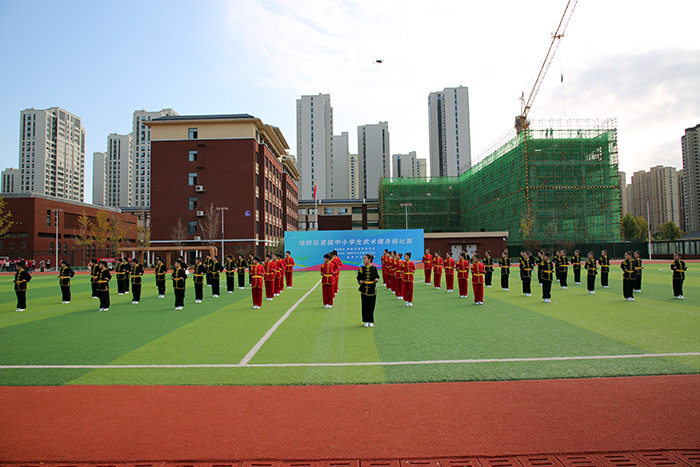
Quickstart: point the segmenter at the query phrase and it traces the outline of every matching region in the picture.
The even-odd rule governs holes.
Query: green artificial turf
[[[98,312],[98,301],[90,298],[88,275],[78,275],[73,281],[73,302],[63,306],[56,277],[36,275],[29,285],[27,312],[16,312],[11,275],[0,275],[0,385],[127,384],[205,384],[209,385],[336,384],[557,378],[700,373],[700,356],[530,361],[506,361],[502,360],[700,352],[700,279],[691,273],[685,283],[685,301],[673,299],[668,264],[646,264],[642,291],[634,303],[622,300],[620,275],[613,268],[609,290],[597,287],[596,295],[588,295],[584,284],[575,286],[570,273],[568,291],[553,285],[552,304],[543,303],[536,282],[531,297],[522,296],[517,275],[512,277],[510,292],[500,290],[498,271],[494,275],[494,288],[486,289],[484,306],[474,306],[471,288],[468,299],[417,282],[413,307],[407,307],[385,288],[379,286],[374,328],[363,328],[360,318],[360,299],[352,270],[343,273],[333,309],[322,307],[320,285],[306,297],[244,366],[240,363],[271,327],[319,281],[319,272],[295,273],[295,286],[253,311],[249,288],[214,299],[206,286],[204,304],[194,304],[193,290],[188,283],[185,310],[174,312],[171,288],[164,299],[158,299],[151,274],[145,281],[141,304],[131,305],[131,295],[119,296],[112,290],[110,312]],[[115,365],[120,368],[50,368],[6,369],[10,365],[102,366]],[[124,368],[123,365],[236,365],[227,367],[167,368]],[[404,362],[398,365],[281,366],[285,364],[333,364]]]

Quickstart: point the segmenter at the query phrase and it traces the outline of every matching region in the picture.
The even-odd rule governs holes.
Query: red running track
[[[152,460],[171,461],[333,459],[397,459],[538,454],[693,449],[700,447],[700,375],[561,380],[341,386],[267,387],[118,386],[0,387],[0,462],[130,462]]]

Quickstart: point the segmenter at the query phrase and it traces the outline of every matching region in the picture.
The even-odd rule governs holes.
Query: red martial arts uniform
[[[443,260],[440,256],[433,257],[433,276],[434,284],[435,288],[441,288],[441,279],[443,264]]]
[[[293,284],[293,268],[295,265],[295,261],[290,255],[284,258],[285,264],[285,274],[286,284],[287,288],[291,288]]]
[[[405,263],[403,274],[403,297],[406,302],[413,302],[413,292],[414,280],[415,264],[410,260]]]
[[[395,277],[395,295],[398,299],[402,297],[403,289],[403,275],[405,264],[404,260],[396,260]]]
[[[271,300],[274,296],[275,290],[275,271],[276,269],[275,262],[271,261],[267,261],[263,264],[264,272],[264,278],[266,298]]]
[[[284,273],[286,266],[286,262],[281,258],[276,261],[276,293],[278,294],[282,292],[284,288]]]
[[[322,288],[323,302],[324,306],[328,305],[332,306],[334,297],[335,272],[336,266],[331,260],[327,263],[324,262],[321,266],[320,271],[322,278]]]
[[[452,257],[447,257],[444,261],[444,268],[446,283],[446,291],[452,291],[453,289],[454,283],[455,261]]]
[[[484,275],[485,267],[481,262],[477,262],[471,266],[472,278],[472,283],[475,296],[474,299],[475,303],[483,303],[484,289]]]
[[[422,259],[424,269],[425,283],[430,285],[431,281],[431,274],[433,263],[433,256],[430,254],[425,254]]]
[[[262,305],[263,285],[263,278],[264,270],[263,266],[259,264],[255,265],[250,264],[249,268],[251,280],[251,285],[253,305],[259,307]]]
[[[466,297],[468,294],[468,286],[469,274],[470,266],[468,261],[461,259],[463,260],[458,261],[456,266],[457,268],[457,276],[459,292],[460,297]]]

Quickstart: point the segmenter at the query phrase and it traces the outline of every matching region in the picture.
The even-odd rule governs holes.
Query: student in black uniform
[[[226,274],[227,288],[227,293],[233,293],[235,280],[235,276],[237,271],[236,265],[232,255],[227,255],[225,263]]]
[[[643,270],[641,254],[639,250],[634,252],[633,262],[635,271],[634,276],[634,291],[638,293],[642,292],[641,288],[642,278],[642,268]]]
[[[604,288],[609,288],[608,275],[609,275],[610,261],[607,255],[607,250],[602,250],[601,255],[597,263],[601,266],[601,286]]]
[[[219,261],[218,256],[214,255],[211,259],[210,267],[208,269],[210,279],[209,280],[209,284],[212,288],[212,295],[214,298],[218,298],[220,293],[220,274],[224,269]]]
[[[553,277],[554,267],[555,267],[552,261],[549,260],[549,252],[544,252],[542,259],[542,295],[544,303],[551,303],[551,289]],[[561,255],[560,258],[561,261]]]
[[[568,289],[568,282],[567,284],[568,277],[568,260],[566,256],[566,250],[559,250],[559,255],[556,259],[556,266],[561,289]]]
[[[492,277],[494,268],[493,265],[493,259],[491,256],[491,250],[486,250],[484,258],[482,261],[485,271],[484,275],[485,279],[485,288],[492,288]]]
[[[362,308],[362,320],[364,323],[364,327],[374,327],[374,311],[376,303],[376,285],[380,277],[376,267],[372,265],[375,256],[367,253],[363,258],[363,266],[359,268],[357,275],[357,280],[359,284],[359,290],[361,294]]]
[[[183,267],[183,262],[178,259],[175,263],[174,269],[171,276],[173,282],[173,286],[175,297],[175,310],[182,310],[184,306],[185,291],[187,274],[185,269]]]
[[[130,267],[131,275],[132,304],[139,304],[141,296],[142,281],[142,277],[144,273],[143,267],[139,263],[137,258],[130,259],[131,265]]]
[[[71,299],[71,295],[70,282],[72,277],[74,277],[75,273],[70,267],[70,266],[66,260],[62,260],[60,264],[61,265],[59,275],[59,284],[61,289],[62,295],[62,303],[66,304],[70,303]]]
[[[92,294],[92,299],[99,299],[98,286],[98,282],[100,270],[100,266],[96,259],[97,258],[93,258],[90,264],[90,272],[91,276],[90,278]]]
[[[97,284],[98,284],[98,291],[100,303],[100,307],[99,311],[108,311],[110,306],[109,282],[112,277],[109,271],[108,266],[106,261],[99,261],[99,272]]]
[[[595,283],[597,272],[597,268],[596,261],[594,257],[594,254],[591,250],[588,254],[588,258],[584,266],[587,271],[587,288],[589,294],[595,294]]]
[[[126,263],[123,258],[119,257],[116,260],[116,264],[115,268],[117,285],[118,289],[118,295],[124,295],[126,292],[126,285],[127,281],[126,274]]]
[[[27,306],[26,303],[27,282],[31,281],[31,276],[26,269],[26,263],[21,260],[16,263],[16,270],[14,278],[14,288],[17,298],[17,312],[25,311]]]
[[[248,265],[248,262],[244,259],[243,255],[239,254],[236,263],[237,274],[238,280],[238,285],[240,290],[243,290],[245,286],[245,272]]]
[[[195,294],[195,303],[202,303],[203,297],[204,278],[207,273],[207,268],[202,262],[200,257],[195,258],[195,263],[193,275],[193,279]]]
[[[681,255],[676,252],[673,257],[674,257],[674,262],[670,265],[673,272],[673,280],[674,298],[679,299],[686,299],[683,295],[683,284],[685,277],[685,273],[687,269],[685,262],[681,259]]]
[[[165,285],[166,279],[167,269],[164,264],[163,257],[158,256],[156,260],[156,264],[154,272],[155,274],[155,280],[158,292],[158,298],[165,298]]]
[[[520,273],[522,284],[522,289],[525,296],[531,296],[531,279],[533,263],[532,257],[529,254],[529,252],[521,251],[520,266]]]
[[[211,273],[211,269],[213,262],[213,260],[210,254],[207,254],[203,263],[206,268],[207,272],[206,277],[206,285],[209,287],[213,286],[212,285],[211,280],[212,276]]]
[[[574,281],[577,285],[581,283],[581,263],[580,252],[579,250],[575,250],[573,255],[570,261],[571,262],[574,275]]]
[[[633,296],[634,286],[634,264],[631,251],[627,251],[629,252],[625,252],[625,258],[622,262],[620,266],[623,272],[623,294],[626,300],[631,301],[635,300]]]
[[[502,252],[501,258],[499,261],[499,265],[501,269],[501,282],[502,290],[507,291],[509,290],[510,260],[508,256],[508,251],[507,249]]]

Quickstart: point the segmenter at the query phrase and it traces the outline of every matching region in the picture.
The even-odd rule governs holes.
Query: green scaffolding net
[[[422,228],[427,232],[509,231],[508,244],[522,244],[529,241],[567,243],[586,242],[620,242],[620,192],[617,155],[617,131],[614,120],[596,121],[567,120],[537,122],[527,131],[511,136],[494,146],[483,159],[458,177],[414,178],[385,178],[380,181],[380,226],[387,229]]]

